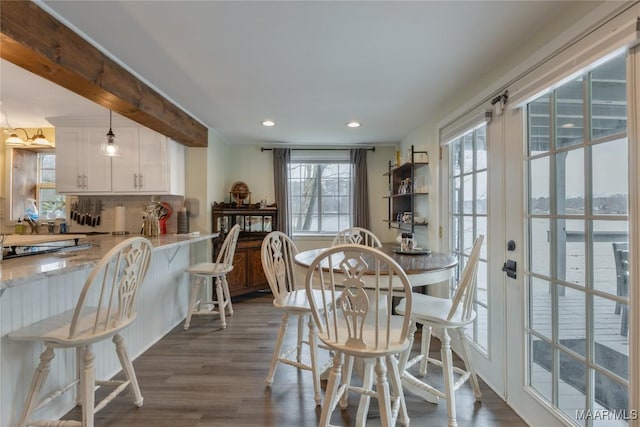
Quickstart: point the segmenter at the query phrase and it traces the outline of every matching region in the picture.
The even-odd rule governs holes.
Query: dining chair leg
[[[217,300],[218,309],[221,323],[221,328],[224,329],[226,328],[226,324],[225,311],[226,310],[224,301],[224,293],[221,279],[219,276],[215,278],[215,284]]]
[[[419,371],[420,375],[423,377],[427,375],[428,361],[429,356],[431,339],[432,331],[432,326],[423,324],[422,329],[421,346],[421,350],[422,358],[420,362]]]
[[[135,371],[127,352],[123,337],[117,333],[113,338],[113,342],[115,345],[117,354],[124,374],[127,380],[128,380],[133,402],[135,406],[140,407],[143,405],[143,399]]]
[[[82,364],[80,381],[83,397],[82,413],[83,427],[94,427],[95,399],[95,354],[92,352],[90,344],[85,349],[82,358]]]
[[[410,421],[407,410],[403,386],[401,380],[401,373],[398,361],[394,355],[387,356],[387,367],[391,370],[391,374],[388,379],[391,383],[391,388],[393,391],[393,395],[398,403],[398,414],[397,419],[399,419],[403,425],[408,426]]]
[[[231,316],[233,313],[232,300],[231,300],[229,288],[227,279],[226,274],[221,277],[223,287],[223,291],[225,299],[223,300],[227,310],[227,315]]]
[[[478,400],[481,400],[482,394],[480,390],[479,383],[476,372],[474,368],[471,360],[468,355],[468,346],[466,338],[465,340],[464,329],[460,328],[456,330],[458,335],[458,339],[460,344],[460,355],[465,365],[465,369],[471,374],[469,379],[472,387],[474,397]]]
[[[441,346],[442,367],[444,379],[444,385],[447,405],[448,421],[448,427],[457,427],[456,415],[455,398],[452,353],[450,343],[450,337],[447,329],[442,329]]]
[[[80,379],[81,373],[81,361],[86,347],[76,347],[76,377],[74,377]],[[82,391],[80,382],[78,381],[76,385],[76,404],[78,407],[82,406]]]
[[[279,360],[284,338],[288,327],[288,322],[289,314],[285,312],[282,317],[278,335],[273,352],[271,364],[267,377],[266,382],[268,388],[273,384],[275,374]]]
[[[317,406],[321,406],[322,402],[320,375],[318,364],[318,353],[317,332],[313,318],[309,316],[308,328],[309,332],[309,337],[310,361],[311,371],[313,379],[314,391],[314,396]],[[302,316],[298,317],[302,319]]]
[[[355,425],[358,427],[363,427],[366,425],[367,417],[370,405],[370,401],[371,397],[367,394],[361,394],[360,397],[357,412]],[[374,372],[374,365],[373,360],[365,360],[363,368],[363,379],[362,388],[366,390],[373,390]],[[345,403],[347,399],[343,396]]]
[[[390,426],[391,409],[389,384],[387,378],[387,367],[382,357],[378,357],[376,360],[375,370],[376,376],[376,390],[380,414],[381,424],[383,426]]]
[[[296,359],[298,363],[302,363],[302,356],[304,336],[304,332],[305,316],[298,316],[297,340],[297,348]],[[312,317],[309,315],[309,321],[312,321]]]
[[[196,277],[192,279],[192,283],[190,287],[189,303],[185,321],[184,326],[184,330],[188,330],[190,326],[191,319],[196,306],[204,279],[200,277]]]
[[[322,406],[321,415],[319,423],[319,427],[328,427],[332,413],[336,406],[337,402],[337,393],[341,379],[341,375],[344,361],[344,354],[337,352],[334,356],[333,361],[333,365],[330,372],[325,393],[325,400]]]
[[[50,371],[50,365],[51,361],[55,356],[54,351],[51,347],[47,347],[40,357],[40,362],[35,371],[30,386],[26,402],[22,413],[17,425],[19,427],[27,427],[27,423],[30,419],[38,404],[38,397]]]
[[[353,372],[354,364],[354,358],[348,355],[344,355],[344,362],[342,370],[342,381],[341,386],[350,384]],[[348,406],[348,393],[343,393],[340,399],[339,404],[342,409],[346,409]],[[366,375],[362,374],[363,378]]]

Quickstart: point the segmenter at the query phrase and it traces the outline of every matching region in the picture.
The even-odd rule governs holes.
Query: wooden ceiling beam
[[[3,1],[0,10],[0,57],[59,85],[75,93],[190,147],[207,147],[207,128],[150,87],[34,3],[30,1]]]

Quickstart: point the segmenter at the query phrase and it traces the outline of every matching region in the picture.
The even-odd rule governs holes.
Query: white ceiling
[[[94,42],[146,82],[211,129],[233,143],[351,144],[397,142],[445,108],[481,90],[484,81],[514,65],[524,47],[540,44],[562,29],[557,19],[575,19],[594,7],[596,2],[530,1],[232,1],[113,1],[46,1],[39,4]],[[0,67],[2,108],[13,127],[49,127],[43,117],[105,113],[104,109],[2,60]],[[361,129],[349,129],[344,124],[352,119],[362,121]],[[278,122],[274,128],[263,128],[259,122],[268,118]]]

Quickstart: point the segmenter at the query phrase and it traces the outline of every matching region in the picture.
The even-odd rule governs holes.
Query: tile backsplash
[[[184,204],[184,197],[178,196],[67,196],[67,206],[69,207],[74,200],[90,199],[94,202],[102,202],[103,208],[102,208],[100,225],[95,227],[86,225],[81,225],[69,218],[69,212],[67,212],[67,233],[96,232],[111,232],[115,230],[115,207],[121,205],[126,207],[126,230],[131,234],[140,234],[143,220],[143,213],[147,205],[155,201],[160,201],[168,203],[172,208],[173,211],[166,223],[167,227],[167,234],[175,234],[177,230],[177,212]]]

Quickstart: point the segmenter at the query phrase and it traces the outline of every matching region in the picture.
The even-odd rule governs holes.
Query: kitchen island
[[[10,426],[14,424],[21,411],[31,378],[43,349],[40,344],[11,341],[7,335],[11,331],[75,307],[76,300],[93,266],[114,246],[130,236],[97,235],[80,238],[78,248],[71,247],[57,252],[0,261],[0,426]],[[185,318],[188,294],[188,276],[183,270],[191,264],[211,259],[211,240],[216,234],[196,235],[165,235],[149,238],[154,248],[148,273],[139,292],[136,321],[122,332],[130,357],[134,360]],[[51,366],[51,371],[45,387],[45,394],[75,375],[75,351],[57,352]],[[109,379],[121,369],[112,343],[108,341],[95,346],[97,378]],[[41,411],[38,416],[58,418],[76,405],[70,393]]]

